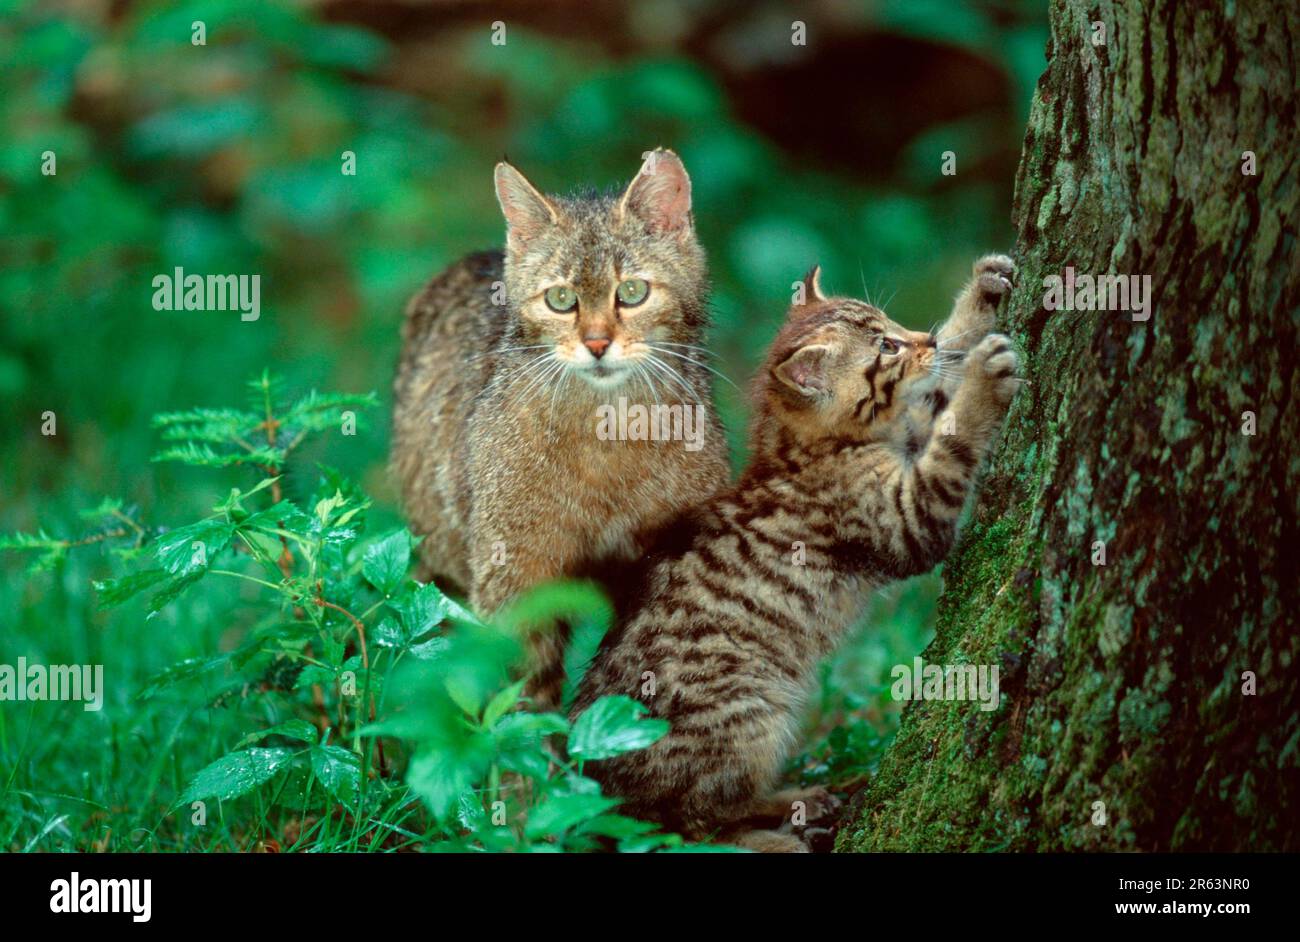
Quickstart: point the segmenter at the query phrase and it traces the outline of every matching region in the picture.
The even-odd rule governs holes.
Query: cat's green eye
[[[643,279],[628,279],[619,284],[617,292],[618,301],[625,306],[634,306],[640,304],[647,297],[649,290],[649,284]]]
[[[898,353],[900,348],[897,342],[887,337],[882,337],[880,344],[880,348],[881,352],[887,355],[892,355]]]
[[[571,287],[562,285],[549,288],[545,293],[544,298],[548,306],[555,312],[564,313],[572,310],[576,305],[578,299],[576,293]]]

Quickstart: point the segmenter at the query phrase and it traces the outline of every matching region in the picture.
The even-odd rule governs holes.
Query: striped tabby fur
[[[809,819],[835,803],[823,790],[772,794],[778,774],[791,749],[816,666],[861,614],[869,592],[889,582],[927,571],[944,558],[954,542],[957,519],[1017,384],[1015,355],[1006,337],[990,334],[997,300],[1011,288],[1011,260],[996,255],[977,262],[974,276],[936,336],[906,330],[861,300],[822,297],[815,272],[807,279],[808,303],[792,308],[756,380],[751,462],[737,484],[683,515],[661,533],[649,560],[614,584],[620,616],[582,682],[574,713],[607,693],[633,696],[671,724],[671,731],[650,749],[586,766],[610,793],[625,797],[627,812],[657,820],[694,838],[714,836],[760,850],[804,850],[794,833],[752,827],[759,819],[789,817],[794,800],[805,801]]]

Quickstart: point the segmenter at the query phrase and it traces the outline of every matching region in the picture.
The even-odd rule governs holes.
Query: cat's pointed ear
[[[773,368],[773,374],[776,379],[790,389],[805,397],[817,397],[830,389],[829,368],[831,351],[829,347],[821,344],[811,344],[797,349]]]
[[[541,193],[514,167],[505,160],[496,165],[494,176],[496,194],[508,227],[507,239],[511,248],[520,249],[547,228],[558,221],[558,214],[553,203]]]
[[[803,297],[801,303],[805,305],[825,301],[826,297],[821,289],[821,265],[815,265],[805,276],[802,282],[802,291]]]
[[[662,148],[646,153],[641,169],[629,185],[618,203],[619,218],[629,214],[637,216],[654,232],[683,233],[690,231],[692,225],[691,206],[691,184],[683,164],[674,152]]]

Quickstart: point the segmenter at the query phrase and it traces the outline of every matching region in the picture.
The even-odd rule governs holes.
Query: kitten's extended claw
[[[983,257],[976,262],[973,269],[976,279],[977,287],[981,300],[995,306],[1000,299],[1011,291],[1014,286],[1016,267],[1014,261],[1008,256],[995,254]]]

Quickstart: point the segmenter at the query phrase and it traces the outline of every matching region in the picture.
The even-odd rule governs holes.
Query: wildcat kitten
[[[800,851],[808,849],[794,834],[752,828],[756,819],[788,817],[796,800],[804,801],[811,819],[835,802],[823,789],[773,794],[774,784],[792,745],[815,668],[862,612],[868,593],[890,581],[927,571],[947,555],[975,474],[1016,388],[1016,356],[1005,336],[988,335],[997,299],[1010,288],[1011,261],[995,256],[983,260],[938,337],[976,342],[953,377],[932,381],[937,336],[905,330],[868,303],[820,295],[816,271],[806,280],[809,302],[791,309],[756,380],[751,462],[737,484],[681,515],[622,589],[617,622],[582,681],[573,714],[607,693],[639,697],[653,715],[670,720],[670,733],[646,750],[586,765],[586,770],[635,815],[656,820],[694,839],[713,836],[757,850]],[[924,433],[911,457],[905,439]]]
[[[656,149],[621,196],[588,193],[566,197],[544,196],[507,162],[495,167],[496,194],[507,223],[506,251],[471,255],[432,280],[407,306],[395,393],[392,457],[412,529],[422,536],[420,577],[467,590],[473,608],[487,616],[524,589],[569,574],[602,558],[631,559],[642,550],[633,536],[713,493],[730,480],[724,436],[713,410],[710,378],[699,347],[706,327],[706,262],[693,226],[689,177],[675,153]],[[597,437],[597,408],[619,400],[699,408],[701,442],[691,451],[680,441],[607,441]],[[561,631],[531,638],[533,675],[529,692],[541,708],[556,704],[563,680]]]

